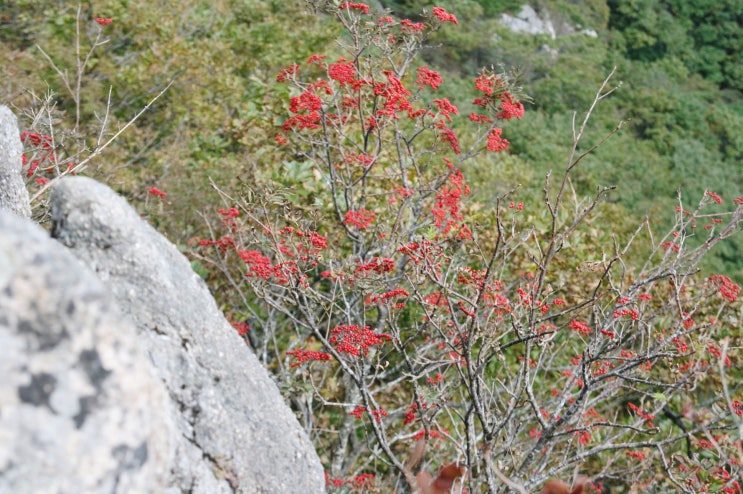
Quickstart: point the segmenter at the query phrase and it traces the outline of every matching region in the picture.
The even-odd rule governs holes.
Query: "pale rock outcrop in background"
[[[527,4],[514,16],[505,13],[500,16],[499,22],[513,32],[533,34],[545,34],[554,39],[557,37],[555,27],[550,17],[549,12],[545,11],[541,15],[531,6]]]
[[[498,18],[499,23],[515,33],[524,33],[534,35],[540,34],[549,36],[553,40],[559,36],[572,35],[576,33],[594,38],[598,37],[597,31],[590,29],[585,29],[577,28],[569,24],[567,20],[561,19],[558,14],[554,20],[549,10],[544,4],[538,10],[528,4],[524,4],[516,15],[505,13]]]

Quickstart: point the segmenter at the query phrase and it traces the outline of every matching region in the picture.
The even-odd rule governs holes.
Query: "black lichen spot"
[[[118,471],[128,470],[136,470],[142,467],[146,462],[148,458],[148,445],[144,440],[138,447],[134,448],[124,444],[118,445],[112,449],[112,454],[119,464]]]
[[[118,491],[117,487],[125,471],[138,470],[147,461],[148,455],[148,447],[146,442],[142,442],[138,447],[132,448],[124,444],[117,446],[112,449],[112,455],[118,462],[115,475],[114,484],[112,491]]]
[[[53,349],[65,339],[69,338],[69,334],[64,327],[52,330],[46,325],[43,330],[39,329],[39,325],[38,321],[30,321],[22,318],[18,323],[18,333],[27,337],[34,336],[36,344],[32,344],[33,348],[40,351],[45,351]]]
[[[98,351],[94,349],[85,350],[80,353],[79,364],[87,375],[96,392],[100,393],[103,392],[103,383],[111,373],[103,367]]]
[[[29,385],[18,387],[18,395],[21,401],[36,406],[44,406],[53,411],[50,405],[50,397],[56,388],[57,380],[55,377],[47,373],[39,373],[31,376],[31,381]]]
[[[101,396],[105,394],[104,382],[111,373],[103,367],[98,351],[94,349],[81,351],[78,361],[78,366],[84,371],[88,378],[96,393],[92,395],[84,396],[79,399],[79,411],[73,418],[76,428],[80,429],[99,402]]]
[[[97,396],[93,395],[89,395],[83,397],[79,399],[79,411],[73,418],[74,423],[76,428],[79,429],[81,428],[87,418],[87,416],[91,413],[98,401]]]

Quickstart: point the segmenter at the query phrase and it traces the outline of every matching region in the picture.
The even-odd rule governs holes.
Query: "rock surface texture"
[[[135,328],[126,320],[101,282],[41,228],[6,211],[0,211],[0,401],[0,493],[131,493],[164,492],[167,486],[167,468],[173,461],[174,412],[162,381],[152,371],[152,366],[138,341]]]
[[[546,35],[555,40],[558,36],[572,35],[577,34],[589,36],[594,38],[598,37],[597,31],[573,26],[559,14],[553,16],[548,8],[548,4],[541,4],[537,10],[529,4],[524,4],[516,15],[511,15],[507,13],[502,14],[498,19],[501,25],[516,33],[525,33],[535,35]]]
[[[17,120],[15,116],[8,107],[0,104],[0,210],[5,210],[26,218],[30,217],[29,196],[21,174],[22,160],[21,162],[22,148]]]
[[[523,6],[516,16],[506,14],[502,14],[499,20],[501,24],[514,32],[520,33],[537,34],[545,34],[554,40],[556,37],[556,31],[548,12],[545,11],[541,16],[532,6],[527,4]]]
[[[175,411],[176,430],[168,439],[174,444],[173,457],[175,461],[167,471],[169,491],[211,494],[226,492],[264,493],[313,493],[325,491],[322,467],[313,447],[267,372],[219,311],[203,280],[194,273],[185,257],[169,242],[141,219],[126,201],[107,187],[87,178],[71,177],[63,179],[54,189],[52,196],[52,234],[101,280],[136,326],[139,342],[143,345],[168,392],[170,405]]]

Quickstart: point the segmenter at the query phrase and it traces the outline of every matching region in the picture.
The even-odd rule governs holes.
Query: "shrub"
[[[464,171],[467,161],[509,149],[507,120],[523,115],[522,93],[509,76],[484,69],[475,80],[472,95],[477,112],[466,118],[449,99],[435,97],[443,78],[415,58],[430,33],[440,28],[457,29],[457,17],[437,7],[416,21],[373,15],[365,4],[345,3],[324,9],[344,27],[342,58],[329,59],[320,54],[282,69],[276,82],[289,87],[288,113],[274,139],[295,158],[284,164],[286,188],[246,186],[240,195],[222,190],[223,201],[211,238],[199,240],[198,258],[222,274],[212,279],[235,326],[277,378],[326,463],[329,489],[375,492],[421,488],[475,492],[534,489],[552,477],[568,477],[575,468],[589,476],[589,488],[601,493],[607,488],[739,492],[742,405],[733,364],[738,358],[735,314],[728,309],[738,303],[739,287],[724,275],[700,278],[695,266],[712,247],[734,234],[743,214],[743,198],[734,199],[731,209],[715,192],[707,191],[695,208],[679,200],[673,229],[660,237],[645,223],[627,238],[615,238],[609,245],[580,245],[581,239],[593,239],[591,223],[613,187],[600,188],[593,197],[581,198],[572,190],[571,178],[584,159],[622,126],[592,145],[582,142],[593,111],[614,90],[605,79],[581,121],[573,121],[573,141],[563,173],[545,178],[542,204],[520,202],[516,189],[497,195],[487,216],[466,206],[470,190]],[[523,219],[527,212],[542,218],[538,223]]]

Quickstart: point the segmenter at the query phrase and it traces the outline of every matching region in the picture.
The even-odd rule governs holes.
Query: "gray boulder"
[[[173,463],[171,442],[175,425],[171,405],[162,382],[152,371],[152,366],[137,340],[136,330],[123,316],[102,284],[63,247],[53,240],[41,228],[6,211],[0,211],[0,493],[132,493],[163,492],[167,485],[167,467]]]
[[[0,104],[0,210],[5,210],[26,218],[30,218],[29,196],[21,174],[22,160],[22,146],[16,117],[8,107]]]
[[[545,34],[554,40],[556,37],[556,31],[551,19],[548,11],[544,11],[541,16],[532,6],[525,4],[515,17],[505,13],[500,16],[499,22],[513,32],[533,34]]]
[[[169,393],[170,400],[177,411],[177,433],[170,439],[176,444],[175,461],[169,472],[173,492],[213,493],[224,492],[269,493],[324,493],[324,478],[322,466],[310,442],[265,369],[222,315],[203,280],[193,272],[187,259],[168,241],[142,220],[126,201],[104,185],[81,176],[62,179],[52,192],[53,236],[67,246],[87,266],[94,270],[135,324],[140,338]]]

